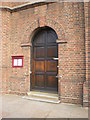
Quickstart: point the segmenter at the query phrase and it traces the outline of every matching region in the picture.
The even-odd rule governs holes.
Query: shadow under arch
[[[55,34],[58,40],[58,36],[55,30],[52,28],[48,26],[43,26],[45,27],[39,27],[35,29],[32,33],[30,37],[31,41],[31,45],[33,42],[34,38],[39,32],[43,30],[48,29],[52,30]]]

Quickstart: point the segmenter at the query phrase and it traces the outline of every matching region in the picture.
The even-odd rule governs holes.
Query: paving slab
[[[37,101],[33,101],[25,99],[22,98],[22,96],[14,95],[3,95],[2,98],[2,111],[0,111],[1,112],[2,112],[3,119],[4,118],[64,118],[62,119],[69,118],[88,118],[88,109],[87,107],[83,107],[79,105],[70,104],[62,103],[56,104],[41,102]],[[0,103],[1,105],[1,101]]]

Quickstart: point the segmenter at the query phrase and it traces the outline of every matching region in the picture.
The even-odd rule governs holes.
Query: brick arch
[[[32,42],[32,38],[34,34],[36,29],[40,27],[44,27],[47,26],[51,28],[55,31],[57,35],[59,40],[65,40],[65,33],[63,28],[62,25],[55,21],[50,19],[46,19],[44,23],[43,22],[43,20],[39,21],[42,23],[44,24],[40,24],[38,21],[39,20],[36,20],[33,22],[26,28],[24,33],[26,34],[23,35],[23,39],[22,37],[23,41],[21,42],[26,43],[31,43]]]

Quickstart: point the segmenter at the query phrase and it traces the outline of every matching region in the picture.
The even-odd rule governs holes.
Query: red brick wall
[[[77,103],[82,104],[83,100],[83,84],[85,80],[86,75],[85,70],[85,40],[84,9],[84,4],[82,3],[51,3],[53,4],[40,5],[23,10],[18,10],[20,11],[10,13],[6,11],[2,11],[2,19],[3,31],[2,29],[3,35],[3,39],[2,37],[3,43],[3,67],[3,74],[2,78],[3,82],[3,91],[8,91],[8,92],[20,94],[20,93],[25,94],[30,91],[30,75],[29,71],[31,70],[31,66],[30,62],[31,58],[31,48],[29,47],[21,47],[21,44],[27,43],[31,43],[32,38],[32,34],[33,34],[35,29],[39,27],[48,26],[54,29],[56,32],[60,41],[62,40],[67,41],[67,43],[59,44],[58,46],[58,50],[59,62],[58,60],[59,67],[58,74],[63,77],[61,77],[58,81],[59,85],[59,91],[61,103],[62,102]],[[13,55],[23,55],[24,57],[24,67],[22,68],[12,68],[12,60],[11,56]]]
[[[83,8],[83,4],[79,4],[75,3],[70,6],[71,8],[67,9],[67,13],[69,14],[69,17],[65,18],[65,36],[67,40],[67,44],[65,44],[59,45],[59,58],[60,56],[59,64],[60,68],[59,73],[60,74],[62,75],[61,82],[60,90],[61,92],[61,101],[78,103],[82,103],[83,91],[82,87],[85,79],[85,55],[84,38],[84,19]],[[70,9],[70,13],[69,10],[69,9]],[[72,12],[71,10],[72,9]]]
[[[9,77],[10,63],[9,61],[10,57],[10,43],[11,35],[10,34],[11,30],[11,26],[10,19],[11,13],[10,13],[7,11],[3,12],[2,13],[2,21],[1,19],[2,25],[2,29],[1,27],[2,33],[2,42],[1,40],[2,44],[2,88],[3,92],[6,92],[4,93],[8,92],[9,88]]]
[[[87,60],[88,68],[88,74],[87,72],[88,76],[88,96],[89,108],[90,106],[90,33],[89,35],[90,31],[89,33],[90,29],[90,23],[89,25],[90,17],[90,11],[89,13],[90,9],[90,1],[88,4],[88,62]],[[89,115],[89,117],[90,117],[90,116]]]
[[[25,3],[28,3],[26,2],[0,2],[0,6],[4,6],[11,7],[15,7],[19,5],[21,5]]]
[[[86,81],[84,82],[83,89],[83,104],[84,106],[88,106],[88,101],[89,93],[88,89],[89,91],[89,82],[90,78],[89,73],[89,24],[88,26],[89,22],[89,3],[85,3],[84,5],[84,9],[85,21],[85,47],[86,61]]]
[[[2,86],[2,59],[1,59],[0,60],[0,92],[1,94]],[[2,41],[0,41],[0,53],[0,57],[2,58]],[[1,21],[2,17],[1,19],[2,15],[1,10],[0,12],[0,27],[1,29],[2,25]],[[0,28],[0,40],[2,39],[1,31],[2,31]]]

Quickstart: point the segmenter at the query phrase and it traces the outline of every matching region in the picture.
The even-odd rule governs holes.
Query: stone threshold
[[[60,101],[58,97],[58,94],[50,93],[43,92],[31,91],[32,92],[28,92],[27,95],[28,96],[23,96],[22,98],[29,100],[43,102],[52,103],[56,104],[60,103]]]

